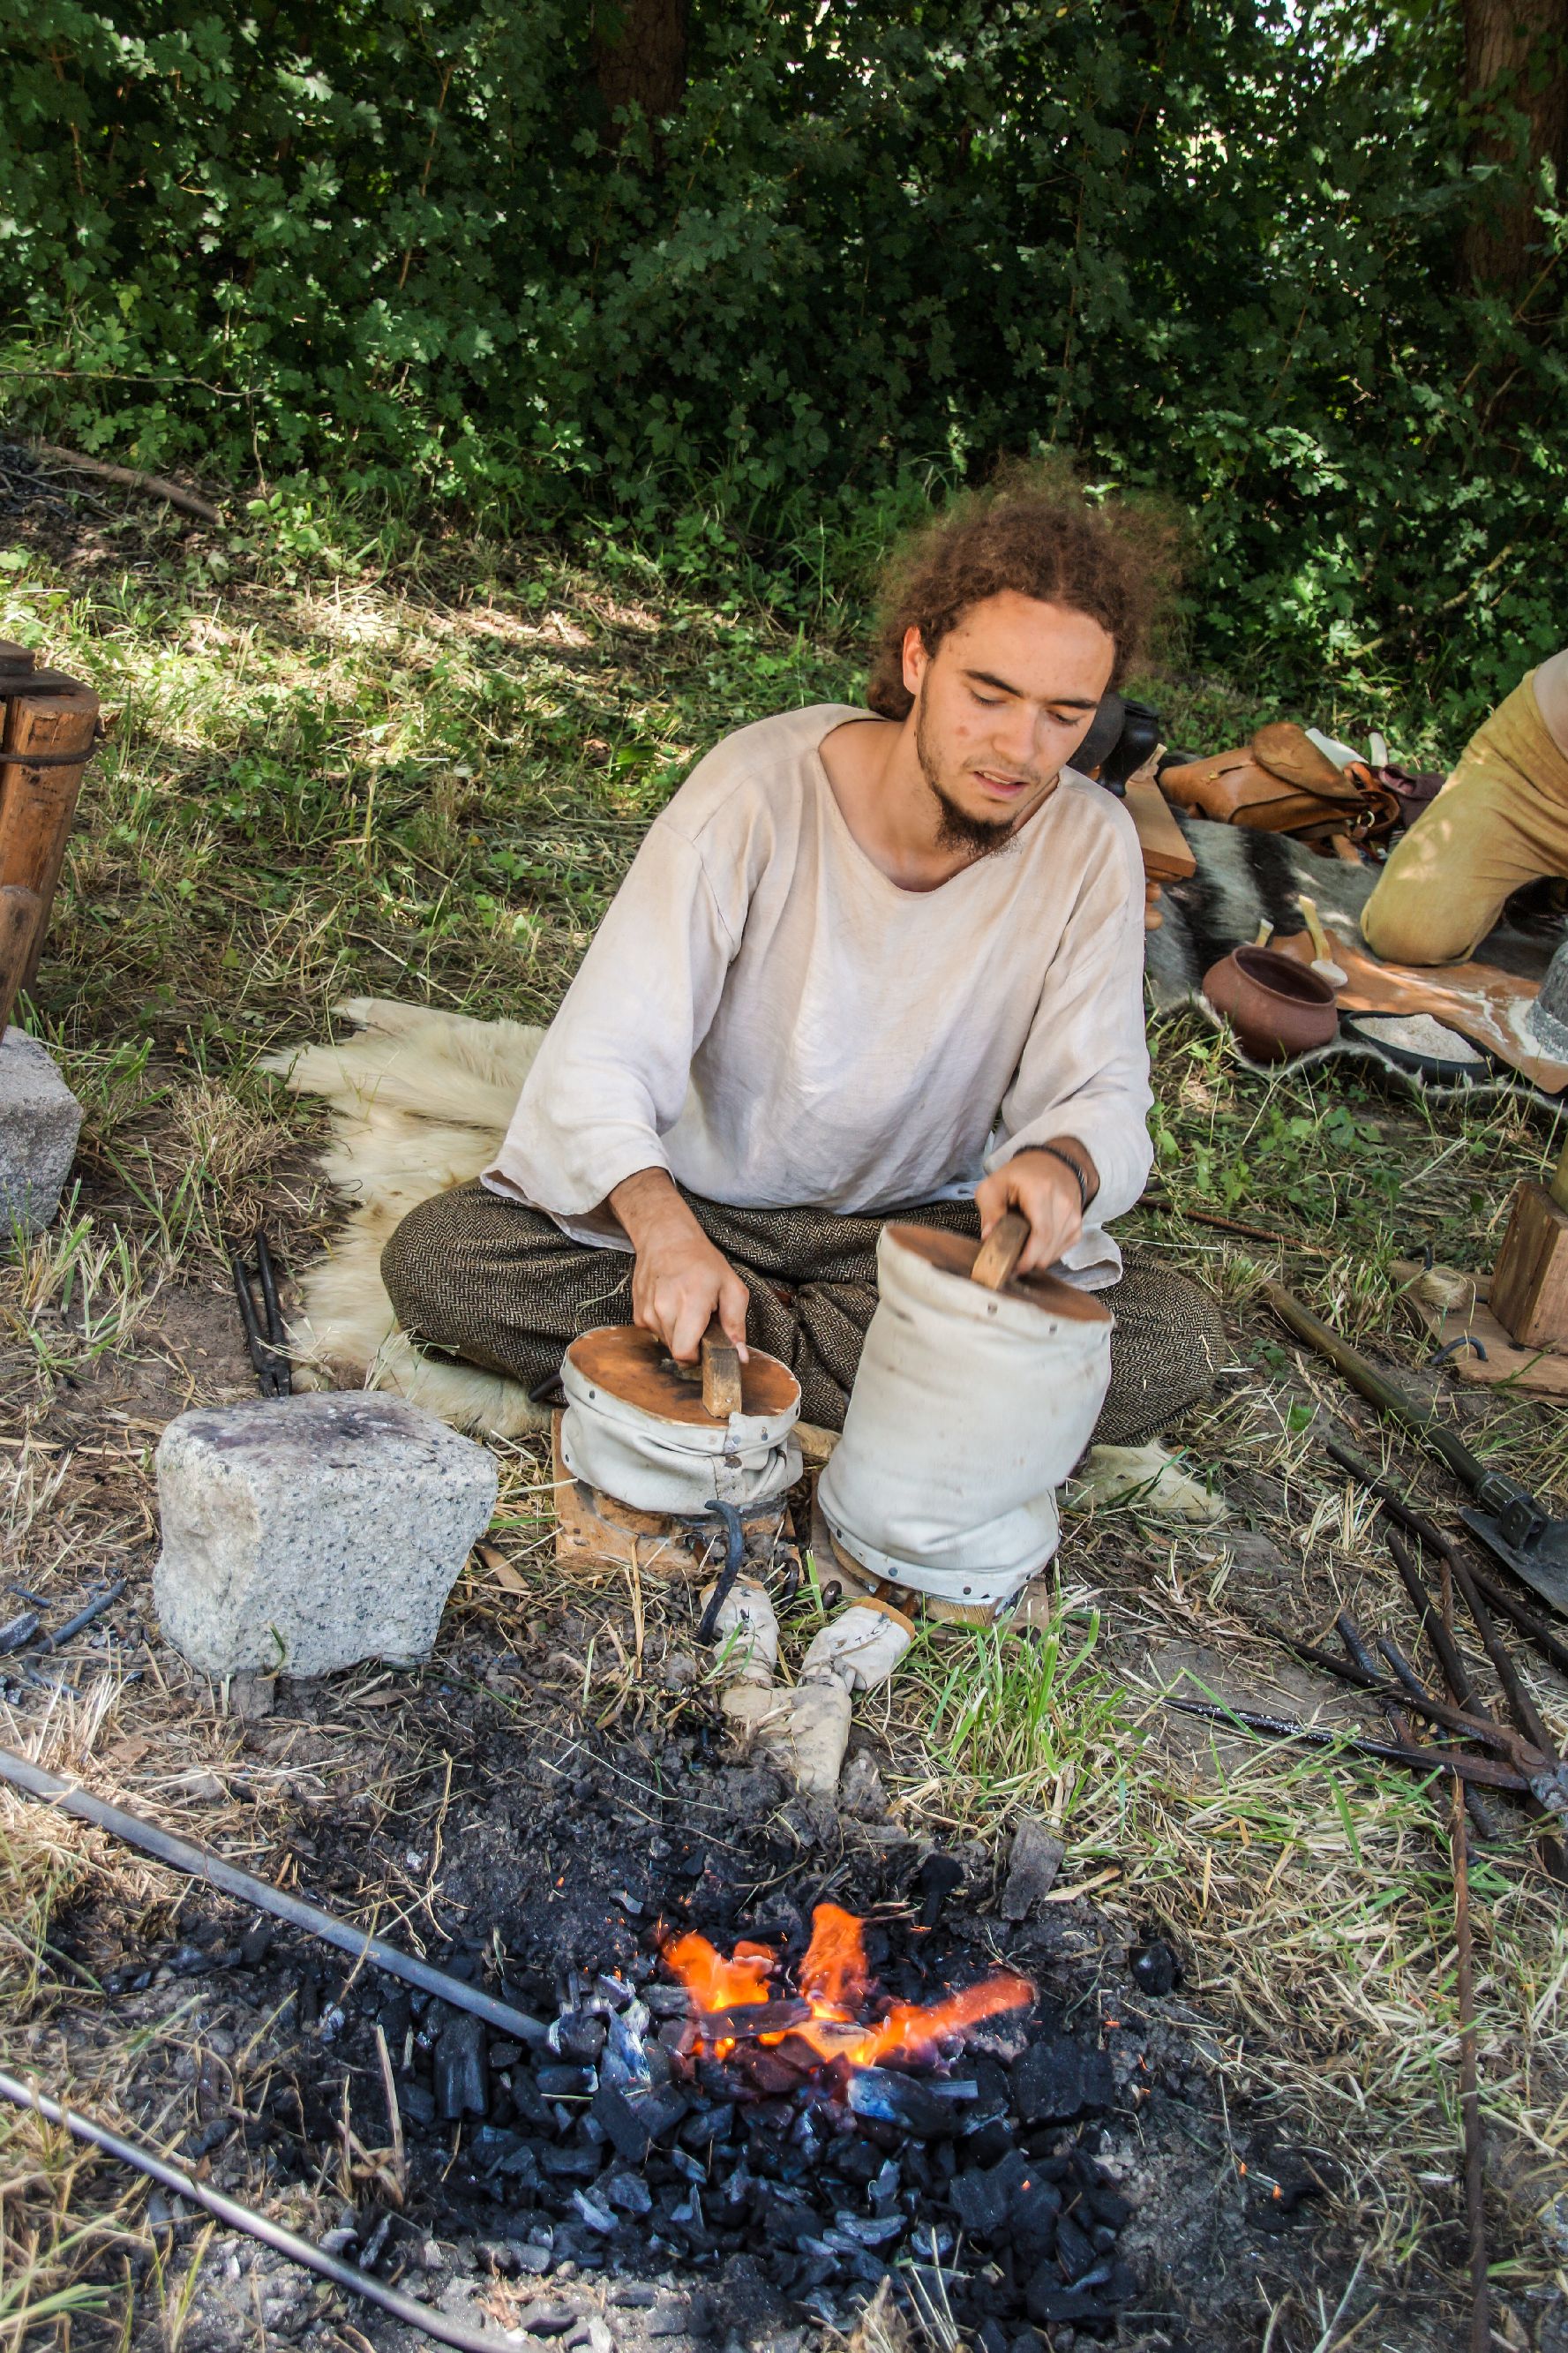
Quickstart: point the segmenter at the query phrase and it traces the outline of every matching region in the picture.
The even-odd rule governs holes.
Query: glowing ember
[[[921,2060],[936,2055],[942,2044],[960,2039],[985,2018],[1032,2005],[1036,1990],[1030,1980],[1002,1972],[927,2006],[895,2000],[876,2016],[880,1996],[866,1960],[861,1921],[837,1905],[824,1903],[814,1909],[812,1938],[795,1973],[795,1994],[807,2014],[746,2039],[774,2046],[788,2039],[805,2043],[824,2061],[844,2060],[852,2067],[867,2067],[895,2057]],[[721,2059],[735,2049],[737,2036],[721,2031],[702,2032],[701,2017],[724,2012],[731,2028],[737,2008],[788,2002],[790,1989],[770,1983],[774,1957],[771,1947],[742,1941],[727,1961],[704,1936],[689,1932],[665,1946],[662,1958],[694,1997],[699,2042]]]

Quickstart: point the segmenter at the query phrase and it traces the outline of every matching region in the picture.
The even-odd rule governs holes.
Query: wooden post
[[[1492,1276],[1489,1302],[1492,1314],[1519,1345],[1525,1347],[1568,1348],[1568,1213],[1544,1187],[1528,1179],[1516,1189],[1508,1226]]]
[[[0,749],[7,756],[0,770],[0,1037],[10,1017],[16,995],[36,975],[83,775],[97,733],[100,706],[97,693],[59,673],[38,670],[31,651],[7,641],[0,641],[0,696],[5,698]]]

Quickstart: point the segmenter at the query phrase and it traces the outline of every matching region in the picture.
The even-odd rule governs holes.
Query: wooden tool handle
[[[989,1290],[1000,1290],[1010,1279],[1029,1240],[1030,1229],[1026,1218],[1018,1212],[1006,1212],[982,1243],[971,1270],[971,1279]]]
[[[705,1410],[715,1419],[727,1420],[731,1414],[742,1411],[741,1366],[737,1350],[725,1333],[718,1318],[713,1319],[703,1336],[700,1346],[702,1402]]]

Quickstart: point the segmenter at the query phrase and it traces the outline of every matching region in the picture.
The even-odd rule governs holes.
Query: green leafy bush
[[[13,422],[147,466],[186,462],[271,497],[275,521],[309,533],[298,478],[327,472],[341,490],[488,504],[499,518],[614,517],[689,576],[786,545],[802,597],[851,574],[916,487],[974,477],[1002,450],[1066,449],[1094,484],[1173,495],[1194,517],[1188,639],[1194,659],[1294,679],[1423,671],[1434,696],[1481,706],[1563,635],[1542,540],[1560,537],[1568,433],[1559,320],[1562,220],[1542,196],[1539,281],[1517,301],[1464,290],[1456,254],[1473,202],[1448,16],[1234,0],[1050,7],[998,0],[695,0],[685,100],[661,126],[609,121],[595,79],[591,11],[543,0],[283,0],[252,13],[226,0],[0,0],[9,57],[0,157],[0,375]]]

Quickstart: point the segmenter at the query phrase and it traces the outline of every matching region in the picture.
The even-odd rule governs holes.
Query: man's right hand
[[[747,1359],[745,1324],[750,1298],[745,1283],[708,1238],[679,1194],[667,1170],[641,1170],[613,1189],[608,1200],[633,1245],[635,1255],[632,1290],[634,1324],[657,1335],[678,1363],[695,1361],[703,1335],[715,1314],[743,1361]]]

